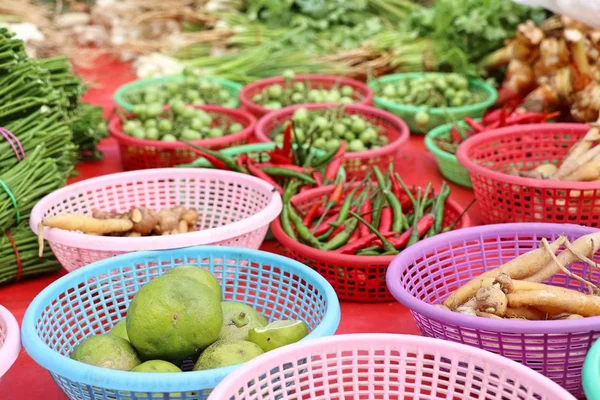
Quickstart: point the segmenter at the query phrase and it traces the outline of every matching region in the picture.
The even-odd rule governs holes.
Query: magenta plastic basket
[[[577,320],[551,321],[494,320],[451,312],[431,305],[441,303],[451,292],[474,277],[538,246],[541,238],[554,239],[564,233],[571,241],[596,229],[576,225],[540,223],[514,223],[467,228],[438,235],[413,245],[399,254],[390,265],[386,278],[388,287],[393,296],[410,310],[416,323],[424,335],[475,346],[499,354],[523,364],[541,373],[559,384],[577,397],[584,396],[581,381],[583,364],[588,350],[600,334],[600,317],[593,317]],[[583,291],[584,287],[576,280],[558,273],[546,283]],[[600,269],[589,271],[589,265],[577,262],[571,267],[572,271],[585,277],[590,271],[594,283],[600,278]],[[600,252],[592,258],[600,263]]]
[[[19,326],[15,318],[7,309],[0,305],[0,379],[7,372],[17,359],[21,347]]]
[[[61,264],[69,271],[102,259],[133,251],[174,249],[199,245],[219,245],[258,249],[263,241],[270,223],[279,215],[282,206],[280,194],[267,182],[250,175],[215,169],[185,168],[168,168],[136,171],[113,174],[90,179],[65,187],[46,196],[31,210],[30,227],[37,235],[38,225],[44,217],[72,212],[90,214],[93,208],[110,211],[124,212],[136,206],[144,206],[155,209],[180,205],[196,208],[200,215],[197,232],[166,236],[140,237],[124,237],[92,236],[65,230],[44,228],[44,236]]]
[[[544,400],[575,399],[569,393],[550,380],[535,372],[508,359],[474,348],[434,339],[407,335],[377,334],[353,334],[316,339],[284,347],[261,356],[245,364],[223,380],[209,396],[209,400],[256,400],[260,399],[339,400],[456,399],[497,399]]]

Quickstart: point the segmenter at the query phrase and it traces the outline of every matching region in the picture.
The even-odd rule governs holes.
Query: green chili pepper
[[[415,243],[419,240],[419,235],[417,227],[418,222],[423,215],[424,210],[423,206],[425,202],[423,199],[428,195],[428,188],[425,192],[421,197],[421,189],[418,190],[416,201],[416,206],[414,210],[414,214],[412,225],[412,230],[407,243],[406,247],[407,247]]]
[[[379,222],[380,224],[382,210],[385,205],[385,199],[381,192],[378,192],[377,196],[373,202],[373,211],[372,222],[374,226],[379,226]]]
[[[314,168],[318,168],[326,164],[331,161],[336,154],[339,149],[339,145],[338,147],[327,152],[327,153],[320,157],[314,160],[313,164],[309,164]]]
[[[296,171],[284,168],[274,167],[261,167],[260,169],[270,176],[274,176],[290,178],[296,178],[302,181],[313,185],[317,183],[313,178],[306,174]]]
[[[396,255],[398,252],[392,244],[376,229],[373,225],[369,223],[356,213],[352,211],[349,213],[359,221],[369,228],[370,231],[375,234],[378,238],[382,242],[384,250],[389,251],[389,252],[394,251]]]
[[[344,200],[341,207],[336,220],[332,223],[330,228],[323,234],[319,236],[319,239],[323,240],[329,237],[333,232],[337,226],[338,226],[346,220],[348,216],[348,213],[352,205],[353,200],[355,195],[357,191],[362,185],[357,185]],[[319,226],[322,221],[320,220],[315,227]]]
[[[323,250],[334,250],[346,244],[351,235],[357,227],[358,223],[357,218],[352,218],[346,222],[346,226],[344,230],[335,236],[322,247]]]
[[[299,186],[296,181],[291,181],[286,187],[283,194],[282,199],[283,204],[282,211],[280,217],[280,221],[283,229],[286,234],[296,241],[298,240],[295,232],[291,225],[290,220],[290,216],[289,209],[291,197],[297,192]]]
[[[407,195],[413,205],[413,210],[416,206],[415,198],[411,191],[404,182],[398,173],[396,171],[395,176],[396,178]]]
[[[445,204],[450,194],[450,188],[444,181],[443,183],[440,192],[436,198],[435,202],[434,211],[434,225],[428,230],[427,234],[432,236],[438,234],[442,231],[443,225],[443,221],[445,208]]]
[[[356,255],[361,256],[377,256],[381,255],[381,253],[375,250],[369,250],[365,249],[356,253]],[[397,252],[396,253],[397,255]]]
[[[312,234],[307,226],[303,223],[302,219],[288,203],[288,212],[291,220],[294,224],[297,232],[300,238],[306,243],[310,245],[315,248],[320,249],[322,246],[318,239]]]

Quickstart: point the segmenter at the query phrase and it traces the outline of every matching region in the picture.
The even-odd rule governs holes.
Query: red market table
[[[420,334],[408,310],[397,302],[368,304],[343,302],[341,306],[342,312],[341,324],[337,333],[393,333]],[[39,366],[22,350],[16,363],[0,382],[0,400],[32,400],[36,399],[55,400],[63,400],[68,399],[54,383],[49,373]],[[398,154],[395,165],[396,169],[409,184],[424,185],[431,180],[438,189],[442,181],[433,156],[425,149],[422,136],[413,136]],[[86,96],[87,101],[104,106],[107,116],[113,108],[112,95],[117,87],[135,78],[128,64],[101,60],[94,69],[80,71],[88,81],[93,82],[91,88]],[[0,304],[8,308],[15,316],[21,322],[27,307],[34,297],[49,284],[64,275],[63,270],[37,279],[0,287]],[[100,148],[104,153],[104,160],[84,163],[78,167],[79,175],[70,182],[122,171],[118,148],[113,139],[107,139],[101,143]],[[463,206],[467,206],[474,197],[472,191],[452,184],[452,192],[451,197]],[[473,225],[480,222],[480,213],[476,203],[469,212]],[[276,244],[269,241],[261,249],[278,252]]]

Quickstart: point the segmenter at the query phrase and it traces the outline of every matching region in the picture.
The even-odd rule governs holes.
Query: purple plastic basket
[[[441,303],[451,292],[474,277],[538,246],[540,238],[554,239],[562,233],[572,240],[597,229],[567,224],[531,223],[514,223],[467,228],[438,235],[413,245],[398,255],[391,263],[386,278],[388,287],[393,296],[410,310],[423,335],[471,345],[493,352],[522,363],[556,382],[577,397],[584,396],[581,381],[583,364],[588,350],[600,334],[600,317],[561,321],[538,321],[494,320],[455,313],[430,305]],[[579,282],[564,275],[558,274],[546,283],[578,290],[586,289]],[[570,268],[574,272],[587,277],[589,266],[578,262]],[[591,270],[592,281],[597,282],[600,278],[600,270]],[[600,253],[592,258],[600,264]]]

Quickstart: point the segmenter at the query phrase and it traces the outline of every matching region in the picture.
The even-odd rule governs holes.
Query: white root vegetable
[[[539,291],[519,292],[510,293],[507,297],[509,307],[533,307],[538,308],[547,306],[562,310],[563,313],[577,314],[585,317],[600,316],[600,297],[581,293],[576,294],[568,293],[560,293],[556,291],[544,290]]]
[[[79,214],[64,214],[60,215],[44,218],[41,224],[46,227],[55,228],[73,231],[79,231],[90,234],[106,234],[128,232],[133,228],[133,223],[129,220],[117,218],[105,219],[99,219]]]
[[[477,290],[475,297],[476,304],[475,309],[480,312],[491,314],[501,317],[503,317],[506,311],[507,305],[507,298],[505,293],[501,289],[494,287],[483,287]]]

